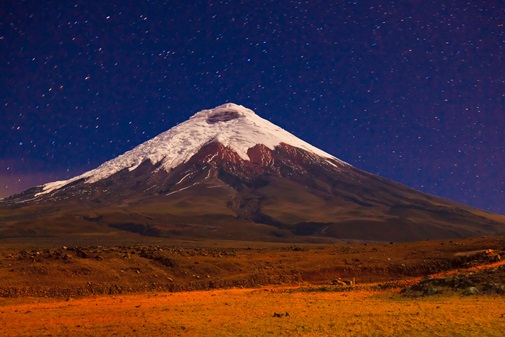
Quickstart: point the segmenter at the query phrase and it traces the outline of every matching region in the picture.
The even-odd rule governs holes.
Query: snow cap
[[[333,156],[307,143],[272,123],[258,116],[251,110],[233,103],[227,103],[212,109],[202,110],[194,115],[188,120],[174,127],[143,143],[131,150],[103,164],[97,168],[81,175],[64,181],[59,181],[43,185],[43,191],[37,194],[37,196],[51,192],[77,180],[84,179],[86,183],[93,183],[106,178],[124,169],[132,171],[144,162],[148,160],[155,164],[161,163],[158,169],[163,169],[168,172],[179,165],[187,161],[209,142],[218,142],[235,151],[243,160],[250,160],[247,150],[260,143],[272,150],[277,146],[282,143],[305,150],[324,158],[335,160],[345,164]]]

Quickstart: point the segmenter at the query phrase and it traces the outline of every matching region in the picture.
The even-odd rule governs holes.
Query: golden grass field
[[[0,300],[0,335],[5,336],[254,336],[502,336],[505,329],[505,300],[501,296],[462,297],[455,295],[445,295],[416,299],[403,298],[394,291],[380,291],[358,290],[347,292],[290,291],[277,288],[235,289],[210,291],[91,297],[67,301],[29,298],[5,299]],[[274,313],[283,315],[275,318]]]

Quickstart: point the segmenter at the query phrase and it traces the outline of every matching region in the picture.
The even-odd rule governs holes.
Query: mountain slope
[[[191,238],[218,238],[248,240],[312,241],[319,238],[403,241],[505,233],[505,218],[420,192],[355,168],[297,138],[245,108],[234,104],[227,104],[213,109],[201,111],[185,122],[91,171],[66,181],[50,183],[8,198],[0,210],[0,236],[65,234],[86,232],[105,233],[126,231],[144,235]]]

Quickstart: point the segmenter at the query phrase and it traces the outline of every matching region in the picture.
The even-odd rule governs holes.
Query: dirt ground
[[[411,243],[388,243],[376,244],[351,242],[339,244],[315,245],[255,244],[234,248],[230,245],[238,242],[199,242],[192,246],[146,245],[31,247],[0,247],[0,297],[34,296],[71,298],[105,294],[124,294],[131,293],[222,289],[236,287],[250,288],[274,285],[283,286],[331,284],[336,278],[348,281],[355,279],[357,284],[403,280],[492,262],[501,256],[505,256],[505,237],[415,242]]]
[[[497,296],[473,297],[460,297],[456,295],[444,295],[412,300],[402,297],[395,292],[385,291],[319,292],[292,291],[265,289],[239,289],[134,295],[104,296],[72,300],[22,299],[0,299],[0,335],[7,336],[214,336],[502,336],[505,329],[505,302],[503,297]]]

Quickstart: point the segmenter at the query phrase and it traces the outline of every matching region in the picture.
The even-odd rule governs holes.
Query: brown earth
[[[0,250],[0,297],[28,296],[57,297],[75,297],[102,294],[115,294],[166,291],[204,290],[237,287],[257,287],[271,285],[324,285],[354,280],[358,284],[404,280],[499,261],[505,250],[505,237],[402,243],[374,244],[352,242],[332,245],[312,244],[289,245],[285,244],[237,243],[234,249],[233,242],[186,242],[185,246],[159,245],[88,246],[84,247],[62,246],[58,248],[18,246],[4,247]]]

